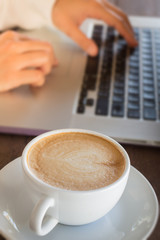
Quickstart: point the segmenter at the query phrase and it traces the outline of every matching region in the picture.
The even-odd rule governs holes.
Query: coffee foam
[[[122,154],[114,144],[102,138],[92,135],[85,133],[74,133],[61,133],[54,135],[48,136],[34,144],[31,148],[28,153],[28,165],[30,169],[38,178],[47,183],[53,186],[60,188],[72,190],[90,190],[104,187],[112,183],[118,179],[122,174],[124,170],[125,166],[125,162]]]

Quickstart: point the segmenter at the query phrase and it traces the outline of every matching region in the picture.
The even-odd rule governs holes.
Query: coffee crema
[[[40,140],[31,147],[28,153],[27,160],[29,168],[34,175],[43,181],[52,186],[64,189],[73,190],[83,191],[96,189],[104,187],[114,182],[123,174],[125,167],[125,161],[123,156],[119,149],[115,145],[109,141],[100,137],[91,134],[78,132],[65,132],[48,136]]]

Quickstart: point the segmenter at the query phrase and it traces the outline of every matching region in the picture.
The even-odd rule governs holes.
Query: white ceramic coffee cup
[[[45,235],[51,231],[58,223],[69,225],[80,225],[89,223],[99,219],[110,211],[116,204],[119,200],[122,195],[126,185],[128,179],[130,168],[130,160],[128,155],[122,146],[114,140],[109,137],[99,133],[91,131],[78,129],[63,129],[61,130],[57,130],[45,133],[35,138],[30,142],[28,143],[23,152],[22,157],[22,166],[25,182],[29,190],[30,197],[34,198],[35,206],[29,220],[31,229],[38,235]],[[27,155],[29,150],[36,142],[45,137],[62,132],[80,132],[89,134],[97,136],[105,139],[110,142],[118,148],[121,153],[124,157],[125,161],[125,169],[121,177],[113,183],[105,187],[93,190],[85,191],[76,191],[61,189],[50,185],[44,182],[35,176],[30,170],[27,163]]]

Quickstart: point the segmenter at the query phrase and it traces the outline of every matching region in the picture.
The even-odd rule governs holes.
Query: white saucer
[[[157,222],[159,213],[157,197],[151,185],[141,173],[131,166],[131,170],[127,186],[122,197],[118,203],[109,213],[99,220],[91,224],[80,226],[67,226],[58,224],[52,232],[43,237],[36,236],[29,228],[28,223],[26,220],[30,214],[33,205],[26,193],[22,175],[20,157],[7,165],[0,172],[0,232],[6,239],[15,240],[26,240],[30,239],[35,240],[39,239],[44,240],[107,240],[146,240],[151,234]]]

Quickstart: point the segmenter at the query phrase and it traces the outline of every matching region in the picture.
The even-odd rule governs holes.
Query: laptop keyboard
[[[155,121],[156,120],[160,121],[160,29],[134,28],[135,36],[139,43],[138,47],[134,48],[135,49],[129,47],[124,39],[112,27],[108,27],[105,33],[105,26],[101,25],[95,25],[93,30],[92,37],[99,47],[100,49],[99,54],[95,57],[88,56],[87,62],[80,93],[77,109],[77,114],[87,114],[88,109],[92,108],[95,115],[99,116],[124,117],[132,119],[142,119]]]

